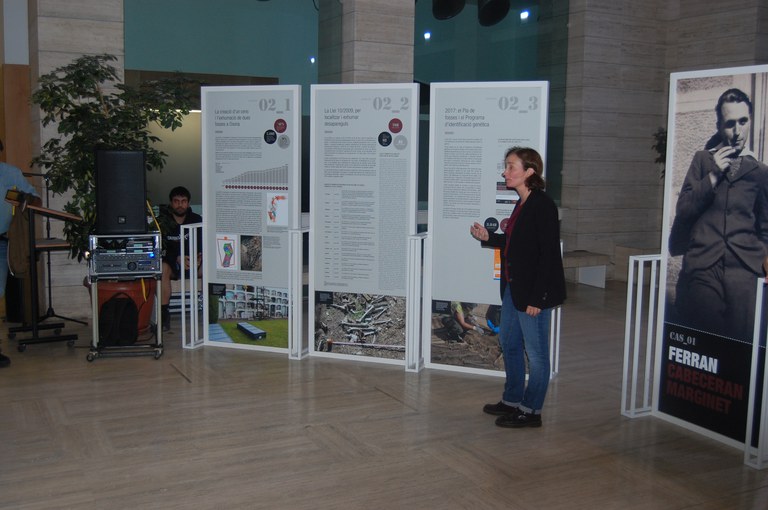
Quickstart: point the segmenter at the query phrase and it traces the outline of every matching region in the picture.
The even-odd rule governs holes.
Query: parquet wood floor
[[[762,509],[768,508],[768,473],[743,466],[742,452],[650,417],[629,420],[620,414],[625,285],[610,281],[607,290],[569,285],[569,299],[564,310],[561,372],[550,386],[541,429],[508,430],[495,427],[491,416],[482,414],[482,404],[499,400],[502,379],[434,370],[411,374],[396,366],[318,358],[290,361],[284,355],[218,348],[183,351],[177,334],[166,335],[163,358],[103,358],[89,364],[86,360],[89,329],[65,327],[82,335],[73,349],[61,344],[30,345],[23,354],[3,335],[2,350],[12,358],[12,366],[0,370],[0,509],[318,509],[387,509],[391,508],[446,509]]]

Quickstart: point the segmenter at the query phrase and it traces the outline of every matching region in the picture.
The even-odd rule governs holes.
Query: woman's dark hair
[[[535,172],[526,179],[525,186],[532,190],[537,189],[541,190],[545,189],[545,182],[542,176],[544,167],[542,159],[539,153],[535,149],[524,147],[512,147],[506,151],[505,160],[509,155],[514,154],[521,160],[524,169],[533,168]]]

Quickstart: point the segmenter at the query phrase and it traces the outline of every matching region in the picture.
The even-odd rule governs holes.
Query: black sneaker
[[[511,428],[536,427],[541,427],[542,425],[541,414],[536,414],[521,411],[513,415],[504,415],[497,418],[495,424],[500,427]]]
[[[500,401],[495,404],[486,404],[483,409],[485,413],[497,416],[514,415],[518,414],[520,411],[517,406],[511,406]]]
[[[11,362],[10,358],[9,358],[1,353],[0,354],[0,368],[9,366]]]

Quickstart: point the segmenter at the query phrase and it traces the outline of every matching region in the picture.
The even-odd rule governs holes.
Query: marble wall
[[[661,224],[663,185],[655,159],[652,135],[658,127],[666,127],[669,78],[671,72],[758,64],[767,62],[768,10],[759,0],[748,0],[734,5],[710,0],[645,1],[619,0],[570,0],[568,62],[562,198],[563,215],[562,232],[566,250],[584,249],[614,256],[616,247],[631,247],[643,252],[661,250]]]

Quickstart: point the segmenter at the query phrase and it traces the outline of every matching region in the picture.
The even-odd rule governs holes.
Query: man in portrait
[[[676,213],[669,240],[670,255],[683,255],[682,266],[676,286],[675,308],[679,319],[685,326],[750,342],[753,335],[756,279],[763,276],[763,263],[768,252],[768,169],[749,149],[754,106],[747,94],[737,88],[730,88],[721,94],[716,105],[716,132],[702,149],[696,152],[685,177],[676,205]]]

